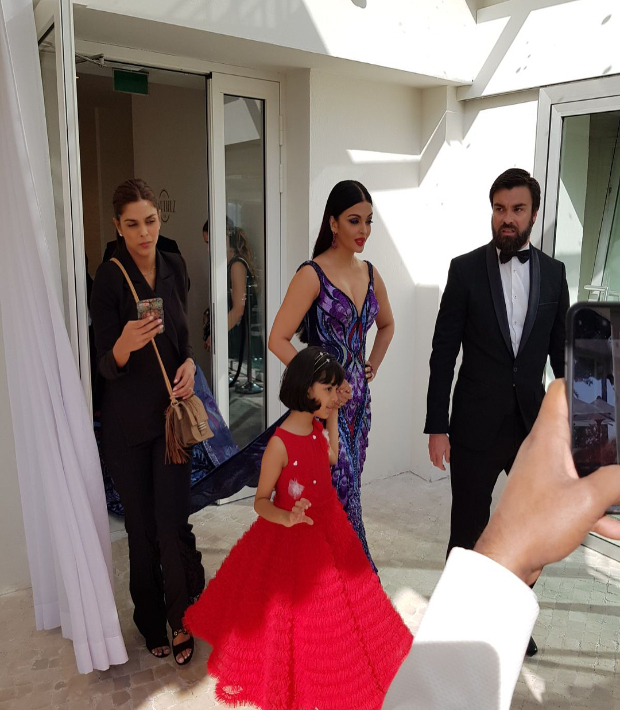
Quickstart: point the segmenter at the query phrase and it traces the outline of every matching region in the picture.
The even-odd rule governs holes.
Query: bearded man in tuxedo
[[[490,189],[492,242],[452,260],[436,323],[432,345],[425,431],[429,436],[429,457],[436,467],[445,470],[444,462],[450,464],[452,496],[451,525],[448,553],[455,546],[472,550],[489,520],[493,489],[501,472],[509,472],[521,444],[533,426],[544,396],[543,375],[548,356],[556,378],[564,376],[565,318],[569,300],[564,264],[530,245],[529,239],[540,205],[540,185],[527,171],[515,168],[502,172]],[[456,360],[462,347],[462,361],[452,399],[452,410],[449,418],[450,396]],[[537,651],[533,638],[528,649],[528,656]]]

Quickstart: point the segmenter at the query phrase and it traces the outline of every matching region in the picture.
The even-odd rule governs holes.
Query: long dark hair
[[[368,191],[364,185],[357,181],[353,180],[345,180],[336,184],[331,191],[328,198],[318,236],[314,246],[312,257],[313,259],[326,251],[331,247],[333,240],[333,236],[330,224],[330,217],[336,219],[346,210],[354,205],[364,201],[372,204],[372,199]]]
[[[333,235],[330,224],[330,217],[336,219],[345,211],[354,205],[365,201],[372,205],[371,195],[363,184],[355,180],[345,180],[336,184],[332,189],[328,197],[319,233],[312,254],[313,259],[326,251],[333,245]],[[308,344],[308,334],[304,317],[297,330],[300,341]]]

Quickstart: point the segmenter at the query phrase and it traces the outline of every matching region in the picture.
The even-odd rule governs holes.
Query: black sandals
[[[179,665],[187,665],[191,660],[193,656],[195,643],[194,642],[194,637],[192,636],[187,640],[175,645],[174,640],[180,633],[189,633],[183,628],[173,631],[173,636],[172,653],[173,653],[175,662]],[[191,650],[189,655],[180,662],[177,658],[179,654],[188,649]]]

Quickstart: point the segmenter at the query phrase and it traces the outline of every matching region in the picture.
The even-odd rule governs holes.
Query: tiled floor
[[[186,669],[178,669],[171,659],[161,661],[148,654],[133,626],[127,588],[127,540],[120,538],[113,543],[116,572],[116,595],[130,660],[126,665],[84,676],[76,674],[71,644],[61,638],[59,631],[35,632],[29,591],[0,597],[0,710],[34,710],[44,708],[75,710],[122,708],[126,710],[209,710],[220,707],[214,700],[213,685],[203,671],[209,647],[198,643],[198,657]],[[615,675],[620,654],[618,643],[620,632],[620,564],[582,547],[565,562],[547,568],[536,588],[542,609],[534,634],[541,652],[533,659],[526,661],[513,702],[514,710],[555,709],[620,710],[620,682]],[[364,515],[369,542],[386,589],[413,630],[417,628],[428,598],[439,576],[443,564],[449,507],[449,481],[430,484],[410,474],[403,475],[363,486]],[[209,508],[194,516],[195,529],[208,575],[212,575],[233,543],[255,517],[249,500]]]

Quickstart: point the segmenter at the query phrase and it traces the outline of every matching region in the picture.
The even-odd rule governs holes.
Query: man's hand
[[[443,471],[445,471],[444,461],[445,459],[445,463],[450,463],[450,446],[449,439],[447,434],[429,434],[429,444],[428,446],[430,459],[433,465]]]
[[[606,466],[581,479],[575,469],[571,453],[567,402],[564,380],[555,380],[550,386],[533,429],[520,448],[498,506],[475,548],[477,552],[488,556],[504,566],[529,585],[535,581],[545,565],[562,559],[576,549],[591,530],[610,538],[620,539],[620,522],[604,515],[608,507],[620,502],[620,466]]]

